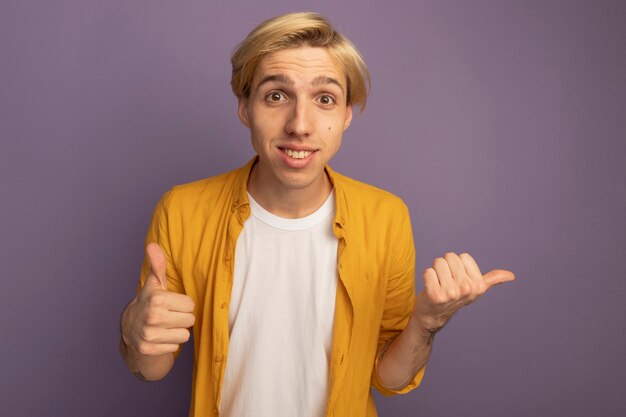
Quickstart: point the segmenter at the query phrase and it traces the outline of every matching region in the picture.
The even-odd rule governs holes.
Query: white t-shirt
[[[229,311],[229,350],[221,397],[221,414],[225,417],[320,417],[324,415],[328,393],[328,371],[330,362],[337,279],[337,240],[332,231],[334,212],[334,196],[332,191],[324,204],[314,214],[298,219],[285,219],[272,214],[264,209],[249,196],[251,212],[237,241],[233,286]]]

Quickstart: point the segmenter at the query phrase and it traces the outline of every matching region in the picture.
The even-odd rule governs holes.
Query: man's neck
[[[311,214],[321,207],[328,197],[332,189],[332,184],[325,170],[319,179],[303,188],[290,188],[284,186],[274,179],[265,177],[256,163],[252,170],[248,182],[248,191],[255,201],[266,210],[275,215],[285,218],[300,218],[305,217]]]

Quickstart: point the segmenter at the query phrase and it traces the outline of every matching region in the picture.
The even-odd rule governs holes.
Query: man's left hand
[[[463,307],[473,302],[495,285],[515,280],[515,276],[512,272],[505,270],[493,270],[483,275],[475,261],[469,254],[465,253],[458,255],[449,251],[442,257],[435,259],[432,267],[424,270],[423,275],[425,289],[417,296],[413,315],[413,319],[418,326],[432,334],[441,329],[456,312]]]

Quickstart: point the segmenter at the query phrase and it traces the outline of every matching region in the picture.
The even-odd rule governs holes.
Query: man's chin
[[[313,174],[310,172],[291,172],[281,176],[280,180],[283,187],[286,191],[302,191],[320,189],[324,189],[324,177],[328,178],[323,170],[321,172]]]

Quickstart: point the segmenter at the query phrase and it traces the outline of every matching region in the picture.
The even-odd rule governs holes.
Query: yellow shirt
[[[372,417],[377,415],[370,388],[374,386],[385,395],[405,393],[418,386],[425,372],[423,368],[406,387],[399,391],[387,390],[378,379],[376,368],[381,347],[406,327],[414,304],[415,255],[408,208],[397,196],[341,175],[326,167],[326,171],[333,184],[336,204],[333,231],[338,240],[338,278],[329,381],[330,388],[326,416],[347,417]],[[217,416],[228,350],[228,306],[231,294],[236,241],[250,212],[246,186],[255,158],[242,168],[214,177],[174,187],[164,195],[156,207],[145,242],[159,242],[168,258],[167,272],[168,290],[186,294],[195,301],[194,358],[192,396],[189,417]],[[144,259],[140,282],[142,286],[148,273],[148,262]]]

